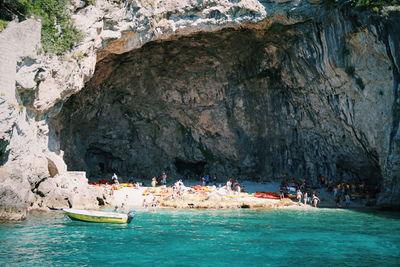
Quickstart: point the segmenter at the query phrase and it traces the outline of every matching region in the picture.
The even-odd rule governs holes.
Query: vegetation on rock
[[[10,21],[16,18],[23,20],[32,16],[40,18],[42,23],[42,43],[44,51],[57,54],[59,55],[72,48],[81,38],[81,34],[72,24],[67,8],[68,4],[68,0],[4,0],[0,2],[0,31],[6,25],[5,22]]]
[[[398,0],[357,0],[356,5],[356,7],[382,7],[390,5],[399,5],[400,3],[400,1]]]
[[[0,31],[4,30],[6,27],[9,21],[0,19]]]
[[[375,12],[379,12],[383,7],[388,6],[395,6],[400,4],[400,0],[358,0],[355,2],[355,6],[358,8],[373,8],[371,9]]]

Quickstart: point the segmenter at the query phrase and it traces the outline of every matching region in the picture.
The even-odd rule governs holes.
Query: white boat
[[[106,212],[90,210],[70,209],[63,209],[64,213],[70,218],[73,220],[76,220],[89,222],[112,223],[130,223],[135,215],[135,211],[131,211],[126,214],[124,213]]]

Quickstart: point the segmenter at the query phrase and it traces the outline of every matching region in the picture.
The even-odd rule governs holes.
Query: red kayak
[[[257,192],[253,195],[258,198],[275,199],[280,199],[280,197],[279,193],[273,192]]]
[[[269,199],[280,199],[280,197],[278,196],[268,195],[264,195],[264,197],[262,198]]]

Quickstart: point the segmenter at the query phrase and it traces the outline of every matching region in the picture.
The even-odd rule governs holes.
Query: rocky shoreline
[[[275,182],[264,183],[248,182],[242,182],[252,193],[239,193],[226,190],[225,186],[211,186],[203,187],[194,182],[189,182],[190,186],[185,187],[179,192],[174,192],[171,186],[148,187],[125,183],[115,185],[105,184],[90,185],[82,172],[76,172],[73,179],[65,179],[61,176],[41,184],[36,190],[37,197],[33,204],[21,214],[21,210],[9,210],[0,219],[17,220],[24,220],[29,212],[40,211],[45,212],[67,208],[90,209],[94,210],[98,209],[115,210],[121,212],[127,212],[133,209],[155,209],[162,208],[185,209],[284,209],[304,210],[315,209],[315,207],[286,198],[282,199],[267,199],[255,197],[254,192],[261,191],[277,192],[279,183]],[[328,208],[336,208],[333,199],[326,191],[321,190],[321,207]],[[365,207],[365,201],[357,201],[352,203],[351,208]]]

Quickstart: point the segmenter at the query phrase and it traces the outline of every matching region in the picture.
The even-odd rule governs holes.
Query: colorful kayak
[[[280,199],[280,194],[275,192],[257,192],[253,195],[258,198],[275,199]]]
[[[280,197],[279,196],[269,195],[265,195],[261,198],[270,199],[280,199]]]
[[[130,223],[135,215],[135,212],[133,211],[128,212],[128,214],[117,213],[111,212],[106,212],[89,210],[71,209],[65,209],[63,210],[66,215],[73,220],[83,221],[88,222],[111,223]]]

